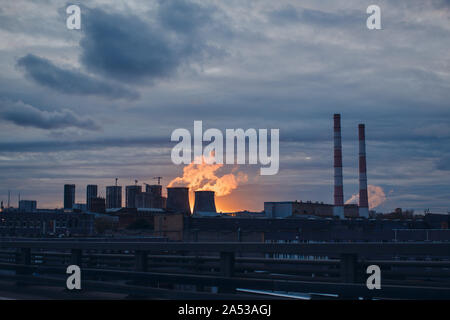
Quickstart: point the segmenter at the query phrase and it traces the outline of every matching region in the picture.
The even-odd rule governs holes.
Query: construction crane
[[[160,185],[160,182],[163,177],[157,176],[159,177],[153,177],[153,179],[157,179],[158,181],[158,185]]]

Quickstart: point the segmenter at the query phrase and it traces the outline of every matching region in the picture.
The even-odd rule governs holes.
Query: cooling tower
[[[334,200],[333,215],[344,219],[344,212],[343,189],[343,185],[342,162],[342,153],[341,130],[341,121],[340,114],[334,114]]]
[[[195,194],[194,214],[209,213],[216,213],[215,201],[214,197],[216,192],[212,191],[196,191]]]
[[[185,187],[173,187],[171,188],[167,188],[168,197],[167,200],[166,208],[168,211],[184,213],[190,215],[189,193],[189,189]]]
[[[360,123],[358,127],[359,145],[359,216],[369,218],[368,203],[368,192],[367,183],[366,162],[366,158],[365,135],[365,125]]]

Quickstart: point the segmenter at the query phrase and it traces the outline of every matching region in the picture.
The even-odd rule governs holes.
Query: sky
[[[40,208],[62,207],[64,183],[76,183],[76,203],[85,202],[85,185],[98,183],[100,195],[105,196],[105,186],[113,184],[117,176],[121,185],[156,182],[152,177],[161,176],[163,186],[183,174],[183,166],[173,165],[170,156],[174,143],[170,141],[171,132],[179,127],[193,131],[194,120],[202,120],[204,128],[280,129],[280,170],[276,176],[260,176],[259,165],[222,166],[217,175],[241,172],[245,177],[230,194],[216,198],[219,210],[262,210],[264,201],[310,200],[333,203],[332,117],[335,112],[342,115],[344,199],[352,199],[358,191],[358,123],[366,124],[368,184],[375,190],[382,190],[385,196],[374,209],[384,213],[400,207],[421,213],[426,209],[445,214],[450,208],[450,0],[303,1],[227,0],[114,1],[94,0],[66,3],[54,0],[18,0],[0,3],[0,200],[6,202],[9,189],[12,195],[12,204],[16,205],[18,197],[37,200]],[[77,3],[81,8],[81,31],[66,28],[66,6]],[[372,4],[380,5],[382,30],[368,30],[366,8]]]

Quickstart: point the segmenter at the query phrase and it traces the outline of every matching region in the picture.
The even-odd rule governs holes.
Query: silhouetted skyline
[[[64,184],[77,184],[76,202],[84,202],[87,184],[98,184],[100,195],[105,196],[105,189],[117,176],[122,186],[134,184],[134,179],[151,184],[154,176],[162,176],[164,185],[182,174],[183,167],[172,165],[170,134],[176,128],[190,128],[194,120],[202,120],[206,128],[280,128],[280,172],[274,176],[260,177],[259,166],[240,166],[249,179],[230,194],[216,199],[217,206],[229,210],[263,210],[263,201],[309,200],[333,203],[332,113],[342,113],[344,202],[358,192],[358,123],[366,123],[368,184],[382,188],[388,199],[375,210],[388,211],[399,208],[445,212],[450,209],[448,194],[450,189],[449,70],[448,54],[450,43],[448,2],[411,0],[383,3],[383,31],[369,31],[365,26],[367,3],[355,0],[343,3],[308,1],[294,4],[290,1],[189,2],[183,1],[134,1],[127,7],[118,3],[105,6],[94,0],[82,6],[82,30],[68,30],[65,25],[65,2],[14,2],[2,6],[0,29],[2,35],[0,69],[0,199],[6,202],[9,188],[14,203],[19,192],[23,199],[36,199],[40,208],[62,206]],[[220,173],[230,172],[234,166],[224,166]]]

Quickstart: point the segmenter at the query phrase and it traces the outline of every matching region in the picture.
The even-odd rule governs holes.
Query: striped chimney
[[[368,203],[368,192],[367,184],[366,161],[366,157],[365,134],[365,125],[360,123],[358,127],[359,145],[359,216],[369,218]]]
[[[334,202],[333,215],[344,219],[344,210],[343,187],[342,159],[342,153],[341,130],[341,120],[340,114],[334,114]]]

